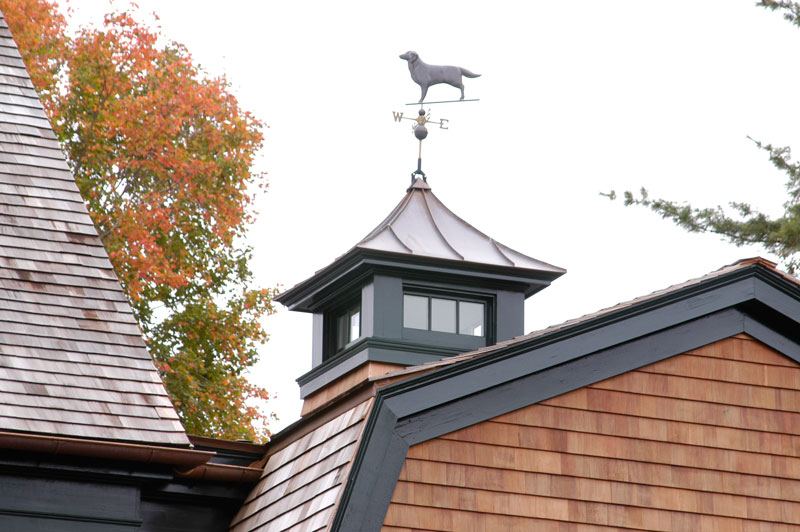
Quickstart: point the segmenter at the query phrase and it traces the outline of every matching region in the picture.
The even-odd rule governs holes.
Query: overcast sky
[[[600,191],[648,188],[652,195],[709,206],[747,200],[770,214],[781,214],[785,181],[747,137],[800,148],[798,92],[800,88],[800,30],[745,0],[646,2],[467,2],[393,2],[137,0],[143,13],[157,11],[165,35],[185,44],[208,73],[227,75],[241,104],[269,125],[257,169],[269,172],[269,191],[258,199],[259,220],[250,233],[256,276],[260,285],[292,287],[345,252],[380,222],[402,198],[416,163],[417,146],[407,122],[395,124],[392,111],[414,112],[419,92],[399,54],[415,49],[427,63],[460,65],[483,76],[466,80],[466,97],[481,101],[431,106],[432,117],[449,119],[449,131],[432,128],[423,150],[423,166],[435,194],[457,214],[482,231],[518,251],[568,269],[568,273],[526,303],[526,331],[539,329],[706,273],[741,258],[766,254],[757,248],[737,248],[711,235],[690,235],[642,209],[626,208],[599,195]],[[251,378],[280,396],[268,406],[279,414],[274,431],[298,418],[300,403],[295,379],[311,367],[311,317],[281,309],[264,321],[271,337]],[[99,21],[109,2],[102,0],[80,0],[72,5],[81,21]],[[428,100],[455,99],[459,91],[446,85],[430,89]]]

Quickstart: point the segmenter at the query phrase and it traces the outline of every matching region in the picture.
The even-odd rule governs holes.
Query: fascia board
[[[643,337],[582,356],[573,357],[569,360],[480,391],[460,400],[440,404],[433,408],[400,418],[395,430],[410,446],[418,443],[574,390],[732,336],[744,332],[745,314],[737,309],[726,309]],[[392,398],[386,401],[394,410],[398,409]]]
[[[524,287],[525,296],[528,297],[546,287],[564,273],[528,270],[517,268],[486,265],[461,261],[449,261],[421,256],[417,257],[410,257],[400,254],[383,253],[354,248],[332,264],[301,283],[276,296],[275,300],[293,310],[297,311],[314,312],[321,302],[311,300],[317,295],[327,290],[334,284],[349,276],[357,277],[375,271],[421,272],[427,277],[434,275],[461,277],[480,277],[483,282],[490,281],[506,284],[515,284]]]
[[[600,322],[560,331],[524,342],[435,371],[419,377],[387,386],[383,391],[388,398],[396,396],[396,413],[401,418],[460,398],[586,355],[609,348],[754,299],[758,281],[752,277],[739,280],[713,292],[703,292],[695,296],[670,302],[641,313],[628,313],[624,316],[608,316]],[[405,394],[406,388],[413,389],[414,394]]]

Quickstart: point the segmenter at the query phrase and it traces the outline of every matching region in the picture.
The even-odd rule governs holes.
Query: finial
[[[418,124],[413,127],[413,131],[414,135],[417,139],[421,141],[426,138],[428,133],[427,129],[424,125],[425,121],[426,122],[424,118],[422,118],[422,122],[420,118],[417,118]],[[419,112],[419,116],[421,117],[425,117],[425,110],[420,108]]]
[[[429,112],[421,108],[418,112],[418,118],[405,117],[403,112],[393,112],[394,120],[398,122],[404,119],[413,121],[412,128],[412,132],[419,142],[418,164],[416,170],[411,175],[412,185],[417,176],[422,177],[425,182],[427,182],[427,178],[421,167],[421,163],[422,141],[428,136],[428,131],[426,124],[430,123],[439,125],[441,129],[448,129],[447,125],[450,121],[446,119],[441,119],[437,121],[431,121]]]

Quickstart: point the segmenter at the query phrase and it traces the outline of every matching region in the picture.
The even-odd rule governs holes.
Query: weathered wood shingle
[[[747,335],[738,335],[593,384],[410,447],[384,523],[383,532],[414,530],[460,531],[509,530],[639,530],[658,531],[687,530],[798,530],[800,519],[800,365]]]
[[[335,506],[353,459],[358,441],[364,428],[364,421],[372,405],[372,399],[368,399],[269,455],[260,481],[253,489],[231,524],[231,532],[315,532],[326,530],[335,510]]]
[[[187,437],[142,340],[140,332],[43,109],[3,17],[0,12],[0,406],[0,431],[16,431],[143,443],[189,445]]]

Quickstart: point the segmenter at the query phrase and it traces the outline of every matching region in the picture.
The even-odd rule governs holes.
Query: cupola
[[[346,376],[357,370],[384,373],[389,370],[436,360],[507,340],[524,333],[524,300],[547,286],[566,271],[510,249],[477,230],[452,212],[435,196],[426,181],[417,177],[389,216],[346,253],[308,279],[279,295],[276,299],[291,310],[313,313],[312,369],[297,380],[304,399],[333,385],[344,392]]]

